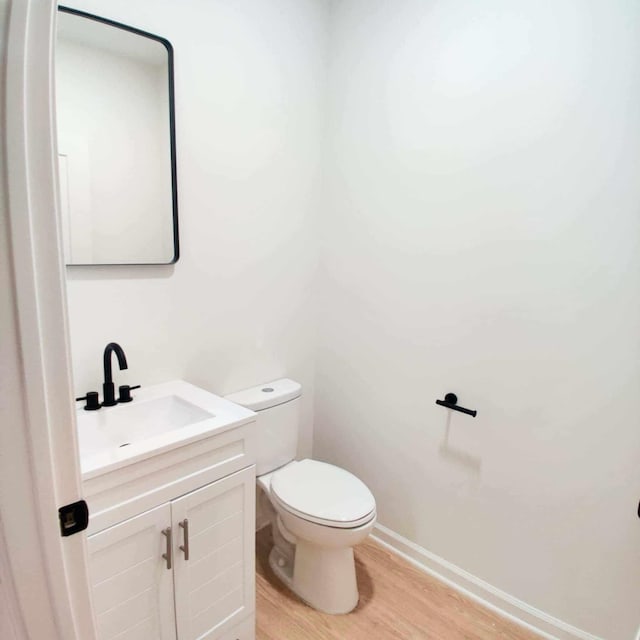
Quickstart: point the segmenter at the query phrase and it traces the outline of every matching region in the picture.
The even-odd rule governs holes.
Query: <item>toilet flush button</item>
[[[266,388],[262,388],[262,392],[269,393],[273,392],[275,390],[271,387],[264,387]]]

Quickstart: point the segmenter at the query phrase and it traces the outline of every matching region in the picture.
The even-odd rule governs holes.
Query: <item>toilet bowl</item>
[[[350,612],[359,603],[353,551],[353,547],[368,536],[376,522],[376,505],[374,497],[364,483],[348,471],[327,463],[309,459],[294,461],[298,424],[298,403],[301,392],[300,384],[287,379],[283,379],[230,395],[227,399],[257,411],[258,451],[257,482],[264,498],[261,502],[268,512],[272,528],[274,544],[269,556],[269,563],[276,576],[309,605],[326,613],[341,614]]]
[[[347,613],[358,604],[358,596],[353,551],[353,547],[364,540],[372,530],[376,520],[375,500],[364,484],[349,472],[326,463],[306,459],[299,462],[292,462],[274,472],[258,478],[258,484],[270,499],[273,510],[272,526],[278,529],[268,561],[275,574],[307,603],[319,610],[332,614]]]

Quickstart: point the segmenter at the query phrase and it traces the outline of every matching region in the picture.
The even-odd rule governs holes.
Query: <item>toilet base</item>
[[[347,614],[357,606],[359,597],[356,580],[354,556],[352,548],[325,548],[300,540],[295,546],[295,554],[292,567],[291,559],[274,546],[269,555],[269,564],[275,575],[292,591],[313,608],[331,614]]]
[[[278,548],[274,546],[269,555],[269,565],[274,573],[289,589],[293,591],[293,567],[291,561]]]

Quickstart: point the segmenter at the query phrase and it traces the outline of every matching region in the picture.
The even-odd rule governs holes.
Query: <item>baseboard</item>
[[[496,588],[430,552],[382,525],[376,524],[372,537],[389,550],[401,556],[419,569],[431,575],[486,607],[522,626],[526,627],[550,640],[603,640],[595,636],[555,618]]]

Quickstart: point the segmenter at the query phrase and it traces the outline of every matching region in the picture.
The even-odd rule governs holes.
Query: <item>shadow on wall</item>
[[[67,265],[66,274],[68,280],[123,280],[166,279],[170,278],[173,274],[176,266],[172,264],[170,265],[90,265],[92,266]]]
[[[457,447],[450,443],[450,431],[452,415],[448,410],[445,426],[444,438],[438,450],[440,455],[444,460],[464,469],[470,474],[477,477],[481,476],[482,462],[481,458],[472,455],[468,453],[461,448]]]

